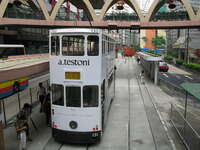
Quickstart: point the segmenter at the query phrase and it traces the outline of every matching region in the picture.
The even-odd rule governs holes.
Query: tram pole
[[[7,126],[7,120],[5,110],[5,106],[4,99],[2,100],[3,108],[4,120],[5,126]]]
[[[158,79],[158,62],[154,62],[155,69],[154,72],[154,84],[157,85]]]
[[[18,90],[17,94],[19,107],[19,112],[21,110],[21,106],[20,95],[19,91]]]
[[[0,148],[1,150],[5,150],[5,143],[4,138],[3,125],[2,121],[0,119]]]
[[[30,101],[32,107],[32,100],[33,102],[32,97],[32,92],[31,88],[29,89],[30,95]]]

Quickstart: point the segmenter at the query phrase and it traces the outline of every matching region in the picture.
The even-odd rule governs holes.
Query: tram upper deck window
[[[83,56],[84,54],[84,36],[63,36],[62,41],[62,55],[67,56]]]
[[[87,41],[87,52],[88,56],[98,56],[99,54],[99,37],[97,36],[88,36]]]
[[[59,36],[52,36],[51,39],[51,55],[59,55],[60,51],[60,47]]]
[[[81,88],[79,87],[66,87],[66,103],[67,107],[80,107],[81,105]]]
[[[52,104],[57,105],[64,106],[64,89],[63,85],[53,84],[52,85]]]
[[[83,107],[97,107],[98,105],[98,86],[84,86],[83,89]]]

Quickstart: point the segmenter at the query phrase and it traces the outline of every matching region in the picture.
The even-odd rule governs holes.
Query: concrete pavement
[[[169,117],[168,113],[170,109],[170,103],[174,102],[174,98],[162,91],[159,87],[155,85],[146,78],[145,81],[146,85],[139,85],[138,82],[137,77],[141,68],[135,61],[134,58],[128,58],[128,61],[121,58],[118,58],[116,61],[117,68],[116,77],[116,96],[112,104],[111,109],[109,113],[109,118],[105,130],[105,132],[100,143],[89,147],[89,150],[122,150],[130,148],[130,150],[152,150],[156,149],[163,150],[171,150],[173,149],[182,150],[182,147],[178,140],[173,142],[174,137],[170,135],[177,133],[171,133],[168,129],[169,126],[168,123]],[[28,150],[41,150],[48,146],[48,140],[53,144],[58,145],[51,137],[51,129],[45,126],[44,118],[44,114],[39,114],[39,109],[37,106],[32,115],[40,131],[34,131],[33,127],[31,127],[33,141],[28,143]],[[6,150],[17,150],[17,143],[15,132],[13,128],[6,128],[5,130]],[[70,145],[63,145],[62,150],[69,149]],[[151,96],[151,100],[149,96],[149,92]],[[79,147],[77,145],[77,150]]]

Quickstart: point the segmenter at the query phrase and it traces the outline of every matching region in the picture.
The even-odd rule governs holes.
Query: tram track
[[[164,147],[168,147],[168,149],[174,149],[173,144],[172,142],[171,144],[171,139],[168,134],[167,132],[167,128],[161,116],[160,112],[159,112],[154,98],[150,91],[148,89],[146,85],[147,84],[141,84],[141,82],[139,76],[140,75],[135,74],[136,76],[137,81],[139,89],[140,95],[142,99],[146,114],[153,141],[153,142],[155,146],[155,150],[158,150],[163,148]],[[164,140],[167,144],[168,145],[164,145],[163,142]],[[139,68],[136,69],[139,70]],[[169,140],[168,142],[166,141]],[[137,72],[139,72],[138,70]]]
[[[59,143],[57,142],[51,137],[42,150],[89,150],[89,144],[83,145],[74,145]]]
[[[147,106],[145,104],[144,96],[142,92],[142,89],[139,77],[139,75],[135,74],[137,81],[139,89],[140,95],[142,99],[145,110],[147,116],[149,116],[147,112]],[[155,140],[155,136],[154,136],[151,124],[149,117],[147,117],[147,118],[151,132],[151,133],[155,147],[155,150],[158,150],[157,145]]]

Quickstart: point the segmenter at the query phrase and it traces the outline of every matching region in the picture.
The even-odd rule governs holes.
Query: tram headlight
[[[74,121],[70,121],[69,124],[70,128],[75,129],[78,127],[78,123]]]

